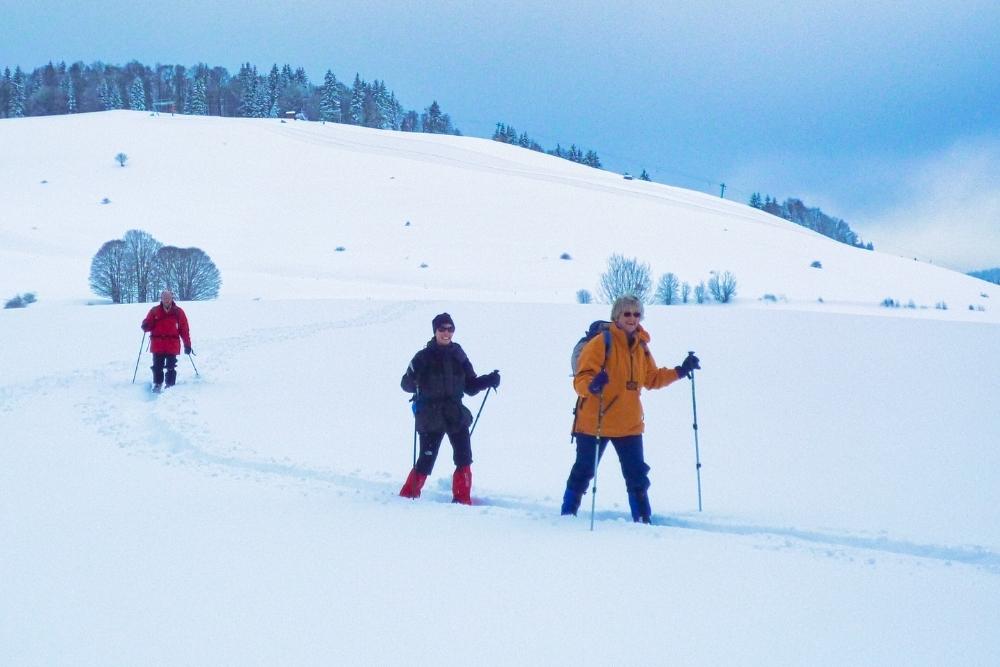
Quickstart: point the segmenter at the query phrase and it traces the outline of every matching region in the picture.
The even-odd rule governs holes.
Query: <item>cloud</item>
[[[962,271],[1000,267],[1000,136],[960,140],[941,152],[904,164],[899,164],[894,171],[902,180],[887,199],[895,204],[868,218],[866,226],[878,250],[919,258]]]

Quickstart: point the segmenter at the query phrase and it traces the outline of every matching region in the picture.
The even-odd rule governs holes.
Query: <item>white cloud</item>
[[[869,218],[868,226],[879,250],[917,257],[960,270],[971,270],[1000,266],[1000,138],[991,137],[958,142],[942,152],[931,155],[909,165],[899,165],[895,172],[903,178],[890,200],[897,202],[894,206]]]

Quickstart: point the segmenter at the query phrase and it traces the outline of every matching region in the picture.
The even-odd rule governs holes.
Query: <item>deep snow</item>
[[[0,218],[0,295],[37,290],[39,303],[0,316],[0,662],[12,664],[627,664],[996,664],[1000,655],[994,620],[1000,610],[1000,425],[993,403],[1000,362],[995,286],[920,263],[847,248],[737,204],[620,177],[480,140],[402,135],[329,125],[120,114],[0,121],[0,197],[13,212]],[[572,304],[575,289],[593,289],[609,253],[622,252],[697,281],[714,269],[736,272],[742,290],[735,305],[648,307],[646,323],[657,362],[672,367],[692,348],[704,362],[696,385],[705,511],[697,513],[690,382],[644,394],[655,526],[632,525],[614,453],[600,465],[597,530],[589,532],[589,494],[579,518],[558,517],[558,503],[572,459],[569,349],[590,321],[607,315],[608,306]],[[156,398],[147,393],[148,355],[131,385],[147,305],[86,305],[88,261],[101,243],[137,226],[168,243],[199,246],[214,258],[224,277],[222,299],[187,304],[200,377],[182,357],[180,386]],[[421,500],[396,497],[412,457],[412,418],[398,379],[442,309],[455,316],[457,338],[481,373],[499,367],[504,383],[487,399],[474,439],[474,507],[451,505],[448,444]],[[876,305],[887,295],[930,307],[887,310]],[[118,149],[131,155],[125,170],[112,163]],[[787,297],[776,305],[758,301],[765,292]],[[483,395],[465,401],[475,413]]]

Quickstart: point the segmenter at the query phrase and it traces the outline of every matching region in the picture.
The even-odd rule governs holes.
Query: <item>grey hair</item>
[[[641,301],[635,295],[623,295],[615,300],[611,312],[611,320],[616,322],[622,312],[629,308],[633,310],[637,310],[641,313],[645,312]]]

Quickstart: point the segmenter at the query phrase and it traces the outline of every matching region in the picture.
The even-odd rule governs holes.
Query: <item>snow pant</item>
[[[153,381],[155,385],[162,385],[166,379],[166,386],[174,386],[176,379],[176,371],[177,355],[153,353],[153,365],[151,366],[153,374]],[[166,368],[166,372],[164,374],[164,368]]]
[[[415,468],[419,473],[426,475],[431,475],[445,432],[419,432],[420,452]],[[468,428],[464,427],[447,434],[453,449],[453,458],[456,468],[472,465],[471,439]]]
[[[644,460],[642,434],[615,438],[601,438],[598,456],[602,456],[609,440],[614,447],[618,455],[627,490],[633,521],[649,523],[651,511],[647,490],[651,484],[648,475],[650,469]],[[595,449],[598,445],[596,436],[578,433],[574,435],[576,443],[576,459],[572,467],[567,481],[561,514],[576,514],[582,497],[595,473]]]

